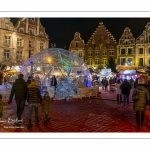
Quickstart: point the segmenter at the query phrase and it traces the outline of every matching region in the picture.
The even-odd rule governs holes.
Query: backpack
[[[132,100],[135,102],[139,100],[139,93],[138,89],[134,89],[133,93],[132,94]]]

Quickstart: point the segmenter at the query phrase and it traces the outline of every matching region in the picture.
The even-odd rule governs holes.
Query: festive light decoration
[[[31,76],[36,79],[41,87],[41,88],[46,87],[50,87],[51,78],[54,74],[55,75],[57,80],[57,86],[56,91],[57,99],[69,97],[75,94],[77,90],[77,88],[84,86],[91,86],[91,80],[89,71],[87,66],[80,57],[79,57],[75,54],[63,49],[57,48],[50,48],[48,49],[42,50],[41,52],[37,53],[31,57],[25,62],[23,64],[21,68],[20,72],[24,74],[24,77],[26,81],[29,76]]]

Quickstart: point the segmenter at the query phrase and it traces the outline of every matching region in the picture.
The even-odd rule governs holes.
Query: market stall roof
[[[146,74],[148,74],[148,72],[145,72],[149,70],[145,69],[139,69],[138,68],[137,73]]]
[[[18,71],[14,70],[6,70],[2,72],[6,73],[16,73]]]
[[[122,70],[118,73],[123,74],[136,74],[136,70]]]

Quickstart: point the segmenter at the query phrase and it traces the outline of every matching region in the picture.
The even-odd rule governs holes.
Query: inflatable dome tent
[[[39,84],[41,88],[41,92],[43,93],[43,90],[46,86],[46,88],[50,87],[51,78],[54,74],[57,80],[57,86],[56,91],[57,99],[62,99],[71,96],[73,96],[77,90],[77,88],[85,86],[90,87],[91,85],[91,80],[89,71],[87,66],[80,57],[79,57],[75,54],[69,51],[63,49],[57,48],[51,48],[43,50],[40,52],[35,54],[26,61],[23,64],[19,72],[24,74],[24,79],[27,80],[29,76],[31,76],[36,79],[37,83],[38,84]]]

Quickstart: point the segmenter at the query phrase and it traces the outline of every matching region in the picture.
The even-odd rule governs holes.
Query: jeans
[[[117,94],[117,101],[119,105],[119,102],[122,103],[122,94]]]
[[[21,116],[23,112],[25,104],[25,101],[16,101],[17,107],[17,116],[18,120],[21,120]]]
[[[136,111],[136,121],[138,126],[141,126],[139,125],[143,124],[144,121],[145,111]]]
[[[123,94],[124,98],[124,105],[126,104],[126,100],[128,105],[129,103],[129,94]]]
[[[30,103],[28,106],[29,113],[28,118],[30,120],[31,120],[33,108],[35,109],[35,117],[38,118],[38,103]]]

